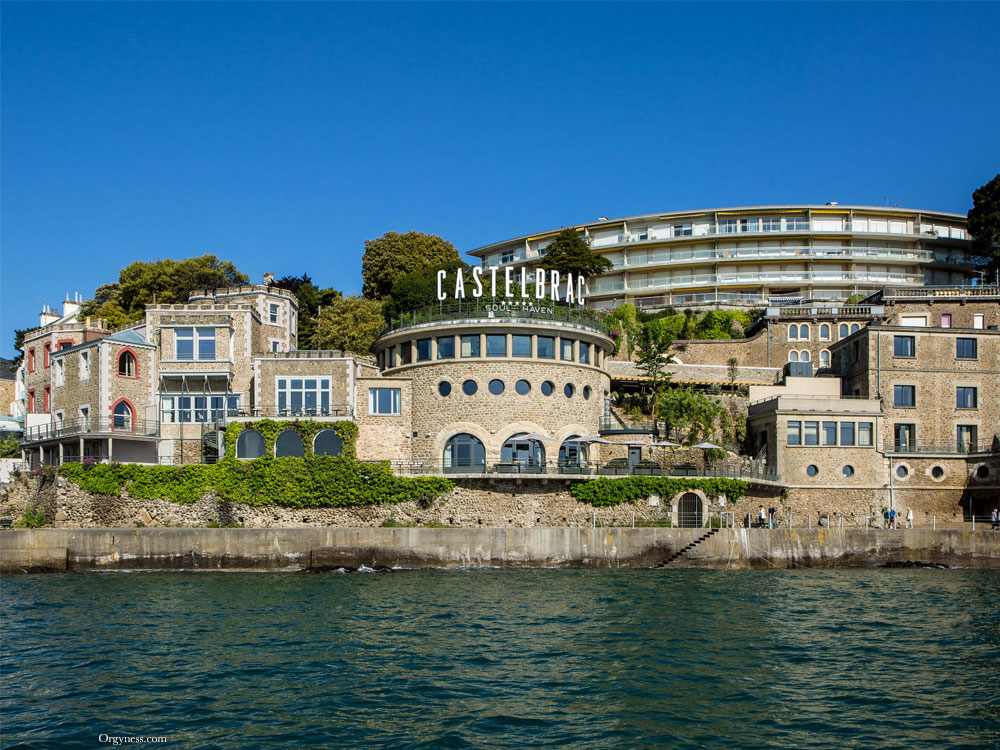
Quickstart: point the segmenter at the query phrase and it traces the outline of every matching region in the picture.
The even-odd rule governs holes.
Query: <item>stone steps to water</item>
[[[704,541],[721,530],[718,528],[713,528],[679,550],[674,552],[665,560],[656,566],[658,568],[663,568],[667,567],[687,553],[687,552],[696,547]]]

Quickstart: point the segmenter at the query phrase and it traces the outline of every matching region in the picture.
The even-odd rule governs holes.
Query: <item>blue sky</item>
[[[34,325],[43,299],[56,304],[68,292],[91,293],[131,261],[216,253],[258,280],[262,272],[310,273],[318,284],[358,293],[363,240],[410,229],[440,234],[464,251],[510,236],[610,216],[728,205],[829,201],[968,211],[971,191],[1000,171],[1000,66],[995,55],[1000,4],[464,4],[6,3],[2,3],[0,270],[0,353],[12,355],[12,329]]]

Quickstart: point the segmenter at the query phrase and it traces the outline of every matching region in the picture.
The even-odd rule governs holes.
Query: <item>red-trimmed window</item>
[[[45,342],[43,349],[43,367],[49,369],[50,365],[51,343]]]
[[[130,349],[125,349],[120,352],[118,358],[118,365],[117,372],[120,377],[134,378],[138,378],[138,360],[136,354]]]
[[[28,352],[28,372],[34,372],[35,370],[36,362],[35,349],[31,347]]]
[[[57,351],[58,351],[70,348],[76,344],[71,338],[66,340],[59,340],[57,343]]]
[[[134,409],[127,399],[122,399],[115,403],[112,409],[112,426],[114,430],[129,431],[134,431]]]
[[[44,393],[44,407],[43,411],[48,414],[50,410],[51,398],[51,391],[49,385],[45,385],[43,393]]]
[[[27,394],[27,409],[28,413],[35,413],[36,394],[35,389],[30,389]]]

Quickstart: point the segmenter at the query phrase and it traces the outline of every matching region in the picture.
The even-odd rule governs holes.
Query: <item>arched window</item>
[[[846,338],[849,334],[849,329],[847,324],[841,324],[839,327],[839,338]]]
[[[133,421],[134,417],[131,406],[125,401],[120,401],[113,407],[113,429],[129,431],[133,430]]]
[[[449,439],[446,444],[443,456],[443,467],[445,472],[485,472],[485,449],[482,442],[474,436],[466,433],[461,433]]]
[[[860,325],[857,323],[853,323],[852,325],[851,323],[850,331],[852,334],[860,330]]]
[[[810,335],[809,327],[806,323],[799,326],[799,340],[808,340]]]
[[[314,454],[318,456],[321,455],[338,456],[342,452],[343,446],[342,440],[333,429],[329,429],[319,431],[314,439],[313,448]]]
[[[579,435],[573,435],[566,439],[560,447],[558,455],[558,464],[560,468],[567,467],[574,468],[584,466],[587,461],[587,448],[586,444],[575,442]]]
[[[820,327],[820,338],[823,340],[830,340],[830,328],[829,324],[822,324]]]
[[[789,362],[799,362],[799,355],[797,351],[793,350],[788,353]]]
[[[526,437],[527,433],[517,433],[509,438],[501,448],[501,462],[508,464],[517,464],[522,468],[538,468],[544,466],[545,460],[545,452],[540,441]]]
[[[831,363],[831,356],[829,350],[824,349],[820,353],[820,366],[825,368],[830,367]]]
[[[304,453],[301,437],[297,431],[293,429],[286,429],[279,434],[275,443],[275,457],[303,457]]]
[[[789,340],[798,340],[798,326],[794,324],[789,326],[788,332],[788,336]]]
[[[264,456],[265,442],[263,434],[256,430],[244,430],[239,436],[237,442],[237,458],[244,459],[254,459]]]
[[[804,362],[809,362],[811,358],[810,353],[806,350],[800,351],[800,357],[799,361]]]
[[[137,364],[135,356],[132,352],[126,350],[121,352],[118,359],[118,375],[126,377],[137,377]]]

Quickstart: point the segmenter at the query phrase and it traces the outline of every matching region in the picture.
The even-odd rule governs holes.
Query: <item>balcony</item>
[[[117,418],[111,419],[81,418],[32,427],[26,430],[21,443],[32,443],[76,437],[113,437],[147,439],[158,438],[160,433],[159,422]]]
[[[923,442],[919,441],[899,442],[890,439],[885,442],[884,449],[886,453],[905,455],[909,454],[946,455],[985,455],[1000,454],[1000,441],[995,438],[990,441],[969,442],[965,441],[943,442]]]
[[[244,421],[262,419],[275,419],[280,420],[303,419],[327,421],[353,420],[354,416],[353,410],[349,406],[327,407],[297,407],[259,406],[224,410],[213,414],[213,421],[219,422],[230,421]]]
[[[482,299],[427,307],[396,317],[380,332],[380,336],[408,328],[443,322],[458,322],[472,320],[508,320],[516,322],[550,321],[585,326],[602,332],[606,331],[606,325],[590,310],[532,298],[524,299],[516,298],[494,302]]]

